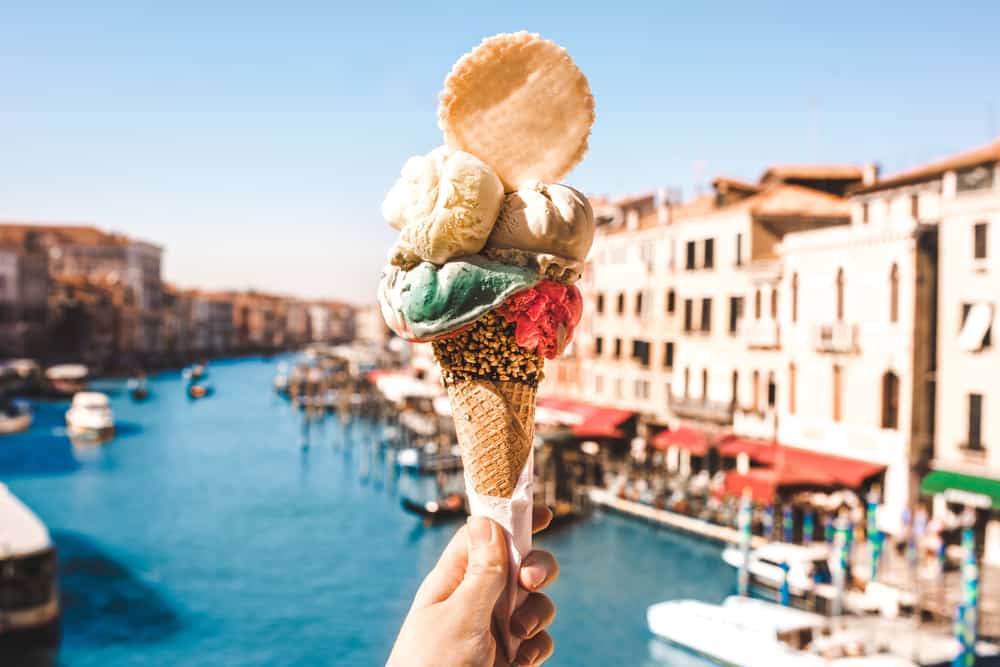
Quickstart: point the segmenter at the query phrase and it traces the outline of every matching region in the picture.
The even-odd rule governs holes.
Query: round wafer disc
[[[501,34],[488,38],[458,61],[447,78],[440,98],[439,123],[449,146],[475,155],[494,168],[508,192],[530,182],[554,183],[560,181],[583,157],[587,149],[587,141],[594,118],[594,101],[586,78],[563,48],[535,34],[519,32]]]

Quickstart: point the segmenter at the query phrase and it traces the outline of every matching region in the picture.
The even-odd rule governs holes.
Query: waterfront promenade
[[[47,522],[60,549],[65,620],[61,664],[73,666],[307,664],[374,665],[383,661],[418,583],[454,531],[455,524],[427,527],[399,508],[399,492],[412,488],[412,479],[398,478],[371,453],[376,431],[360,423],[347,436],[334,418],[314,424],[306,433],[311,447],[303,452],[301,415],[270,389],[278,361],[244,360],[210,364],[210,376],[217,394],[197,403],[185,399],[179,373],[151,377],[152,398],[145,404],[133,404],[118,383],[107,384],[119,426],[119,437],[101,449],[73,448],[63,430],[64,403],[40,403],[32,431],[2,440],[0,478]],[[563,572],[551,592],[559,610],[552,632],[558,646],[551,665],[706,665],[653,639],[645,627],[645,607],[654,602],[683,596],[718,602],[735,590],[735,576],[720,560],[720,545],[598,509],[590,518],[538,536],[539,544],[557,554]]]

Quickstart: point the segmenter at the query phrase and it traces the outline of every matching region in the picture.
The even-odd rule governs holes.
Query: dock
[[[592,488],[589,492],[589,498],[593,504],[616,512],[707,539],[718,543],[735,545],[739,544],[740,534],[736,529],[709,523],[705,521],[666,510],[655,508],[648,505],[619,498],[604,489]],[[764,544],[767,539],[756,535],[751,538],[751,547],[755,548]]]

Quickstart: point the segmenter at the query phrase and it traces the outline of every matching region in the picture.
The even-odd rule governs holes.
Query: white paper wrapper
[[[528,592],[518,586],[518,574],[521,562],[531,549],[533,496],[533,449],[518,479],[513,496],[509,499],[476,494],[466,473],[465,480],[471,514],[488,517],[498,523],[504,530],[509,552],[508,585],[494,609],[494,618],[499,635],[498,639],[510,662],[514,661],[521,640],[510,633],[510,619],[513,612],[528,597]]]

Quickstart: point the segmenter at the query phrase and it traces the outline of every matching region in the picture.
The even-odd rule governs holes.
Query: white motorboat
[[[52,393],[68,396],[86,390],[89,371],[86,366],[79,364],[65,364],[50,367],[46,371],[45,376]]]
[[[876,649],[868,650],[852,636],[843,642],[827,631],[827,619],[818,615],[760,600],[735,596],[718,605],[692,600],[669,601],[651,605],[647,611],[647,624],[653,634],[687,650],[717,662],[735,667],[870,667],[915,667],[911,661]]]
[[[22,432],[28,429],[33,421],[33,412],[29,403],[25,401],[14,400],[9,402],[4,406],[0,408],[0,435],[4,435]]]
[[[58,643],[60,607],[57,586],[56,554],[47,529],[37,516],[9,491],[5,485],[0,482],[0,655],[9,655],[15,650],[53,647]]]
[[[810,545],[801,545],[786,543],[768,543],[749,552],[749,564],[748,568],[751,586],[777,591],[781,588],[785,578],[783,564],[788,566],[788,582],[789,592],[792,597],[803,598],[814,592],[817,586],[830,583],[832,579],[830,564],[831,550],[824,542]],[[730,546],[723,551],[722,558],[730,566],[739,569],[743,562],[743,554],[739,548]]]
[[[104,441],[109,439],[114,435],[115,425],[109,399],[105,394],[97,392],[81,392],[74,395],[70,408],[66,413],[67,428],[71,437],[75,436],[93,440]]]

